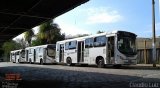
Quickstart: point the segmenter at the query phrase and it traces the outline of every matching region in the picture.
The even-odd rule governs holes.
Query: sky
[[[86,34],[96,34],[96,32],[100,30],[101,31],[108,32],[116,30],[120,30],[132,32],[138,35],[138,37],[152,37],[152,0],[89,0],[88,2],[77,7],[70,11],[66,12],[66,13],[61,15],[54,19],[54,22],[58,24],[61,29],[61,32],[66,34],[67,35]],[[156,36],[160,36],[160,13],[159,0],[155,0],[155,4],[156,24]],[[35,29],[36,31],[38,27],[36,27]]]

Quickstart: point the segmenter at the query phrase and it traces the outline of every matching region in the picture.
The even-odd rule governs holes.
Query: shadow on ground
[[[7,84],[8,83],[18,84],[18,88],[130,88],[134,87],[135,88],[131,83],[153,83],[157,82],[160,86],[160,79],[156,78],[145,78],[136,76],[120,75],[111,74],[94,72],[75,71],[69,70],[54,69],[48,68],[35,67],[19,66],[9,66],[7,67],[0,67],[0,78],[1,84],[2,86]],[[20,74],[22,79],[23,80],[17,81],[6,81],[5,78],[5,74]],[[129,69],[133,67],[131,67],[123,67],[120,69]],[[105,69],[107,69],[106,67]],[[142,69],[144,69],[143,67]]]

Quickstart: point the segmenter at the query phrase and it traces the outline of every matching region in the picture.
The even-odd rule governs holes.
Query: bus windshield
[[[118,50],[122,53],[128,55],[133,55],[137,54],[136,43],[135,44],[136,37],[134,36],[118,36],[118,42],[117,40],[118,44]]]

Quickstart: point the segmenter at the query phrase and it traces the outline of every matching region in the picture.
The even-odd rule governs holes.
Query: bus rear
[[[47,45],[46,52],[47,52],[46,55],[45,63],[56,63],[56,58],[55,60],[56,52],[56,45],[54,44],[49,44],[51,45]]]

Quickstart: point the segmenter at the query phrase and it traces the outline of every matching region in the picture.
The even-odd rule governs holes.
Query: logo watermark
[[[19,81],[23,80],[22,79],[20,74],[5,74],[5,81],[2,82],[2,86],[0,87],[5,88],[18,88],[18,87],[19,83],[18,85]]]
[[[137,87],[136,88],[140,87],[138,88],[159,88],[159,86],[160,88],[159,83],[155,82],[130,82],[129,85],[129,87],[133,88]]]
[[[5,80],[9,80],[16,81],[22,80],[21,75],[19,74],[5,74]]]
[[[2,82],[2,88],[18,88],[18,83],[10,82]]]

